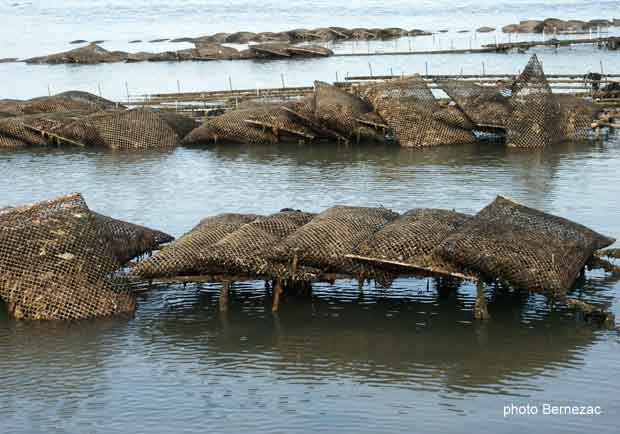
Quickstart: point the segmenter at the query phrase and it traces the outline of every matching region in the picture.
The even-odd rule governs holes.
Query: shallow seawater
[[[431,279],[397,279],[389,290],[349,281],[315,285],[311,295],[284,294],[278,315],[271,312],[272,295],[261,281],[235,284],[226,314],[219,311],[217,284],[158,287],[138,295],[140,305],[133,316],[69,323],[18,322],[8,318],[0,301],[0,434],[167,433],[313,433],[364,434],[413,432],[616,433],[620,411],[618,371],[620,332],[598,329],[567,310],[551,308],[544,298],[487,287],[490,322],[472,321],[476,289],[468,283],[456,288]],[[541,150],[516,150],[490,143],[416,150],[387,146],[346,146],[334,144],[253,146],[223,145],[141,153],[62,149],[0,151],[0,207],[31,203],[74,191],[82,192],[91,209],[180,236],[208,215],[231,211],[271,213],[287,206],[316,212],[335,204],[385,206],[400,212],[416,207],[440,207],[474,214],[499,194],[576,221],[620,239],[620,136],[616,133],[597,143],[572,143]],[[326,26],[399,27],[449,31],[442,35],[384,42],[330,45],[338,53],[418,50],[473,47],[508,38],[499,32],[481,35],[457,32],[485,25],[500,26],[530,18],[594,19],[608,17],[617,7],[617,1],[552,0],[466,1],[457,4],[443,0],[334,2],[323,0],[292,2],[116,0],[0,0],[1,57],[31,57],[72,48],[70,39],[104,39],[105,49],[162,51],[187,47],[183,44],[128,44],[130,40],[204,35],[224,31],[269,31]],[[568,49],[539,48],[527,53],[419,56],[345,57],[291,61],[151,62],[132,64],[31,66],[20,63],[0,64],[0,98],[29,98],[72,89],[91,91],[112,99],[163,92],[244,88],[310,85],[314,79],[333,81],[351,75],[427,72],[440,74],[517,73],[535,51],[549,73],[620,72],[618,53],[585,47]],[[570,296],[607,307],[620,318],[620,280],[597,270],[576,284]],[[505,405],[535,405],[541,413],[544,404],[601,406],[600,416],[504,416]],[[520,35],[521,39],[538,38],[542,35]]]
[[[0,415],[5,433],[172,432],[283,432],[393,433],[407,431],[466,433],[497,427],[499,432],[549,432],[561,427],[563,432],[615,432],[620,404],[615,377],[620,339],[618,332],[597,329],[564,310],[552,309],[543,298],[488,287],[489,323],[471,321],[476,289],[468,284],[452,289],[431,279],[398,279],[388,291],[367,283],[361,291],[353,280],[316,285],[311,296],[285,295],[278,315],[271,314],[272,296],[261,281],[235,284],[227,313],[219,312],[217,285],[162,286],[140,295],[135,316],[65,324],[17,322],[0,313]],[[82,191],[92,209],[180,235],[208,215],[228,211],[274,212],[285,206],[317,211],[334,204],[383,205],[401,212],[414,207],[443,207],[473,213],[500,194],[580,222],[609,235],[620,236],[620,184],[615,181],[620,167],[620,137],[612,136],[600,143],[568,144],[545,150],[516,150],[489,143],[414,151],[390,146],[339,146],[335,144],[254,146],[224,145],[139,154],[100,151],[50,150],[0,153],[0,171],[5,188],[0,191],[0,206],[28,203],[71,191]],[[604,305],[620,316],[620,282],[601,272],[592,272],[575,286],[572,296]],[[601,405],[602,416],[504,416],[504,405]]]

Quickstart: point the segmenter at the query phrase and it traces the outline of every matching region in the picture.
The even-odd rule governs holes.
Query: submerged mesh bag
[[[102,236],[103,241],[108,243],[115,257],[120,264],[125,264],[132,259],[157,249],[161,245],[173,241],[173,237],[165,233],[142,226],[119,220],[94,212],[92,212],[95,222],[99,226]]]
[[[594,251],[612,244],[614,240],[610,239],[574,222],[521,205],[503,197],[498,198],[463,225],[458,231],[443,241],[436,252],[447,261],[490,277],[505,281],[516,287],[532,291],[545,293],[552,297],[564,295],[571,286]]]
[[[41,136],[41,135],[31,130],[18,118],[4,118],[0,120],[0,148],[21,148],[33,146],[46,146],[46,141]]]
[[[130,312],[135,309],[135,299],[113,275],[119,266],[105,243],[101,243],[101,235],[97,224],[81,196],[76,193],[33,205],[5,210],[0,215],[0,295],[7,303],[14,316],[21,319],[81,319]]]
[[[279,137],[282,135],[294,137],[299,137],[312,140],[316,137],[312,130],[308,128],[300,122],[297,117],[287,110],[293,104],[255,104],[244,120],[247,125],[262,130],[270,130],[274,136]]]
[[[396,139],[404,147],[423,147],[461,143],[471,143],[475,141],[475,137],[471,131],[455,126],[453,122],[446,123],[440,116],[435,117],[435,113],[440,111],[441,107],[424,81],[420,77],[416,76],[402,79],[391,80],[375,85],[369,86],[365,91],[365,96],[373,105],[376,110],[393,132]]]
[[[399,216],[396,212],[383,208],[375,208],[336,206],[321,213],[308,223],[276,245],[270,258],[279,262],[290,263],[296,257],[300,265],[318,268],[325,272],[341,272],[348,273],[356,271],[352,261],[344,256],[353,252],[360,243],[369,238],[386,224]]]
[[[175,147],[179,140],[177,134],[157,112],[149,109],[136,109],[138,110],[122,111],[99,112],[66,126],[59,134],[88,146],[101,146],[113,149],[158,149]]]
[[[358,119],[367,113],[372,112],[372,106],[357,96],[324,82],[314,81],[314,119],[322,126],[326,128],[337,132],[347,138],[355,138],[358,142],[362,140],[377,140],[380,138],[375,129],[371,128],[360,123]]]
[[[560,94],[554,95],[560,107],[560,134],[563,140],[582,140],[590,138],[592,134],[592,123],[600,111],[600,107],[583,99],[570,94]]]
[[[510,104],[512,108],[511,114],[506,125],[507,142],[509,146],[518,147],[542,147],[552,145],[562,141],[560,108],[557,100],[552,93],[540,63],[534,54],[512,87],[512,95],[510,99]]]
[[[161,117],[176,133],[178,137],[182,138],[189,134],[192,130],[196,128],[196,121],[192,118],[188,116],[170,111],[166,110],[161,110],[157,112]]]
[[[78,100],[63,96],[58,95],[56,96],[40,97],[25,101],[15,100],[5,100],[0,103],[0,111],[15,116],[44,113],[64,112],[67,111],[82,112],[86,113],[95,111],[100,107],[95,104],[89,102]]]
[[[157,254],[148,259],[137,264],[130,272],[130,277],[147,279],[161,277],[169,277],[185,275],[197,275],[201,273],[201,263],[200,256],[207,253],[213,245],[242,226],[255,220],[259,216],[251,214],[222,214],[204,219],[193,229],[171,244],[165,247]]]
[[[268,274],[271,268],[267,256],[270,252],[271,248],[284,238],[290,235],[314,218],[315,214],[295,211],[283,211],[272,215],[258,218],[254,221],[244,225],[234,232],[226,236],[200,255],[204,273],[213,270],[224,270],[228,273],[254,274],[255,275]]]
[[[502,84],[490,86],[483,86],[467,80],[444,80],[438,82],[438,86],[452,99],[471,121],[480,127],[505,127],[510,116],[512,108],[509,102],[511,91],[508,87]]]
[[[183,143],[187,145],[217,143],[219,140],[250,144],[254,144],[277,143],[277,138],[272,131],[256,127],[245,121],[260,113],[260,109],[252,108],[247,109],[231,110],[221,115],[209,119],[201,126],[195,129],[184,138]]]

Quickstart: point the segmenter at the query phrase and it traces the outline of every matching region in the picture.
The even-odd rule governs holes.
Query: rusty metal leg
[[[275,283],[273,290],[273,299],[272,312],[278,312],[279,308],[280,300],[283,288],[282,287],[282,280],[278,279]]]
[[[219,306],[220,312],[226,312],[228,311],[229,289],[230,291],[231,282],[227,281],[226,280],[223,284],[219,294]]]
[[[476,320],[486,320],[491,318],[488,312],[486,300],[484,290],[484,283],[478,280],[477,286],[477,290],[475,306],[474,311],[474,316]]]

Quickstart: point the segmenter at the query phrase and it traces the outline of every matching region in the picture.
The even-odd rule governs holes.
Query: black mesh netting
[[[100,229],[80,194],[71,194],[38,204],[5,210],[0,215],[0,295],[16,318],[41,320],[62,319],[82,319],[134,311],[135,300],[119,279],[112,277],[120,265],[115,261],[107,244],[101,242]]]
[[[156,111],[148,109],[137,109],[126,111],[109,111],[99,112],[83,118],[67,126],[60,131],[59,135],[88,146],[99,146],[114,149],[158,149],[175,147],[179,141],[178,136],[165,119]]]
[[[353,272],[356,268],[351,260],[344,256],[352,253],[361,242],[369,238],[386,224],[399,216],[396,212],[383,208],[375,208],[340,206],[335,206],[321,213],[294,233],[283,240],[273,248],[270,259],[283,263],[290,263],[295,261],[300,265],[319,268],[324,272],[347,273]]]
[[[202,220],[197,226],[177,240],[164,248],[157,254],[137,264],[130,272],[131,277],[147,279],[161,277],[170,277],[184,275],[199,275],[202,270],[200,256],[207,253],[213,245],[242,226],[255,220],[259,216],[252,214],[222,214]]]
[[[452,99],[471,121],[479,127],[505,127],[512,111],[509,99],[511,91],[509,87],[503,84],[489,85],[483,86],[471,81],[463,80],[443,80],[438,82],[438,86]]]
[[[283,211],[272,215],[258,218],[254,221],[244,225],[234,232],[226,236],[200,255],[204,273],[208,273],[213,270],[227,270],[227,273],[237,274],[270,275],[276,267],[268,259],[271,250],[279,241],[295,232],[299,228],[312,220],[316,214],[294,211]]]
[[[552,145],[564,140],[561,131],[561,112],[559,103],[552,92],[537,56],[533,55],[524,69],[512,86],[512,95],[509,100],[512,110],[506,124],[506,138],[508,146],[519,147],[542,147]]]
[[[120,220],[94,212],[92,212],[95,222],[99,227],[101,232],[102,240],[109,245],[115,257],[120,264],[125,264],[131,260],[144,254],[149,253],[158,248],[163,244],[173,241],[175,239],[166,233],[128,222]]]
[[[365,89],[364,94],[392,131],[396,140],[404,147],[426,147],[431,146],[474,142],[475,138],[471,130],[457,126],[460,122],[464,122],[462,114],[458,115],[459,120],[448,112],[438,114],[442,109],[425,82],[418,76],[400,79],[390,80],[378,84],[370,85]],[[446,116],[450,119],[446,123]]]
[[[441,258],[433,254],[434,249],[449,235],[459,228],[468,220],[471,216],[448,210],[423,208],[410,210],[388,224],[370,238],[362,242],[356,250],[355,255],[364,258],[363,262],[367,264],[365,271],[371,277],[376,274],[377,269],[382,269],[382,260],[389,270],[396,262],[424,269],[449,274],[458,272],[455,267],[445,263]]]
[[[516,287],[545,293],[552,297],[563,295],[572,285],[594,251],[612,244],[614,240],[610,239],[574,222],[521,205],[503,197],[499,197],[460,227],[457,232],[445,239],[437,248],[437,254],[449,262],[491,278],[505,281]]]

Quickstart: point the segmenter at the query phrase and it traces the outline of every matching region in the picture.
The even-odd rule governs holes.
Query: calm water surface
[[[16,322],[0,316],[0,418],[7,433],[166,432],[396,433],[406,431],[469,433],[498,426],[498,432],[552,432],[561,425],[563,432],[616,432],[620,400],[617,393],[619,333],[592,328],[564,311],[551,310],[543,298],[490,290],[487,294],[492,320],[484,324],[471,322],[475,288],[465,284],[455,291],[430,280],[399,279],[389,291],[366,285],[360,294],[355,282],[343,281],[333,286],[317,284],[311,297],[286,296],[279,315],[271,315],[271,297],[261,281],[235,285],[228,314],[219,313],[216,285],[159,288],[142,295],[135,317],[62,324]],[[112,152],[43,151],[0,154],[0,171],[5,188],[0,191],[0,206],[32,202],[70,191],[82,191],[93,209],[181,235],[206,215],[227,211],[272,212],[286,206],[316,211],[336,203],[392,207],[401,212],[413,207],[445,207],[473,213],[501,192],[525,203],[578,220],[610,235],[620,236],[619,203],[620,138],[612,137],[600,144],[573,144],[540,151],[517,151],[489,144],[414,151],[390,147],[340,147],[336,145],[249,147],[233,145],[205,148],[184,148],[162,153],[132,154]],[[605,414],[597,417],[503,417],[503,405],[522,404],[601,405]],[[605,305],[619,316],[620,282],[597,271],[576,286],[573,296]]]
[[[486,292],[492,320],[483,324],[471,321],[475,289],[469,285],[449,289],[431,280],[398,279],[389,291],[341,280],[333,286],[316,284],[312,296],[284,296],[278,316],[271,313],[271,296],[261,281],[235,285],[228,314],[219,313],[217,285],[165,287],[141,295],[135,316],[76,323],[14,322],[0,309],[0,432],[9,434],[68,433],[305,433],[326,432],[360,434],[416,432],[617,433],[620,408],[618,369],[620,334],[590,327],[567,311],[550,309],[543,298],[490,289]],[[93,209],[180,236],[207,215],[230,211],[270,213],[287,206],[315,211],[337,204],[387,206],[402,212],[414,207],[439,207],[474,213],[500,194],[580,222],[620,239],[620,139],[617,135],[597,144],[570,144],[544,150],[521,151],[485,144],[414,151],[384,146],[284,145],[254,147],[227,145],[135,154],[102,151],[46,150],[0,153],[0,206],[25,204],[73,191],[81,191]],[[548,16],[587,19],[610,16],[618,2],[564,0],[543,2],[530,0],[460,2],[436,1],[282,2],[278,0],[213,2],[183,1],[36,1],[0,0],[0,57],[40,55],[69,48],[69,39],[105,39],[104,48],[161,50],[183,48],[182,44],[127,45],[128,40],[200,35],[235,30],[263,31],[327,25],[448,29],[446,36],[413,40],[414,49],[461,47],[491,42],[506,35],[457,34],[458,30]],[[291,62],[205,62],[122,64],[88,66],[0,64],[0,98],[27,98],[70,89],[99,90],[108,98],[126,98],[126,82],[131,94],[176,91],[178,79],[183,90],[226,89],[229,75],[235,87],[279,86],[282,73],[288,85],[308,85],[315,79],[331,80],[349,74],[423,72],[428,62],[431,73],[479,73],[483,61],[488,73],[517,72],[527,62],[528,54],[470,56],[339,58]],[[566,73],[599,71],[601,60],[607,72],[620,72],[618,53],[590,49],[538,50],[547,72]],[[570,295],[606,306],[620,317],[620,282],[602,272],[591,272]],[[513,404],[601,405],[604,414],[596,417],[503,417],[503,406]],[[408,39],[384,43],[335,46],[336,51],[408,49]]]

